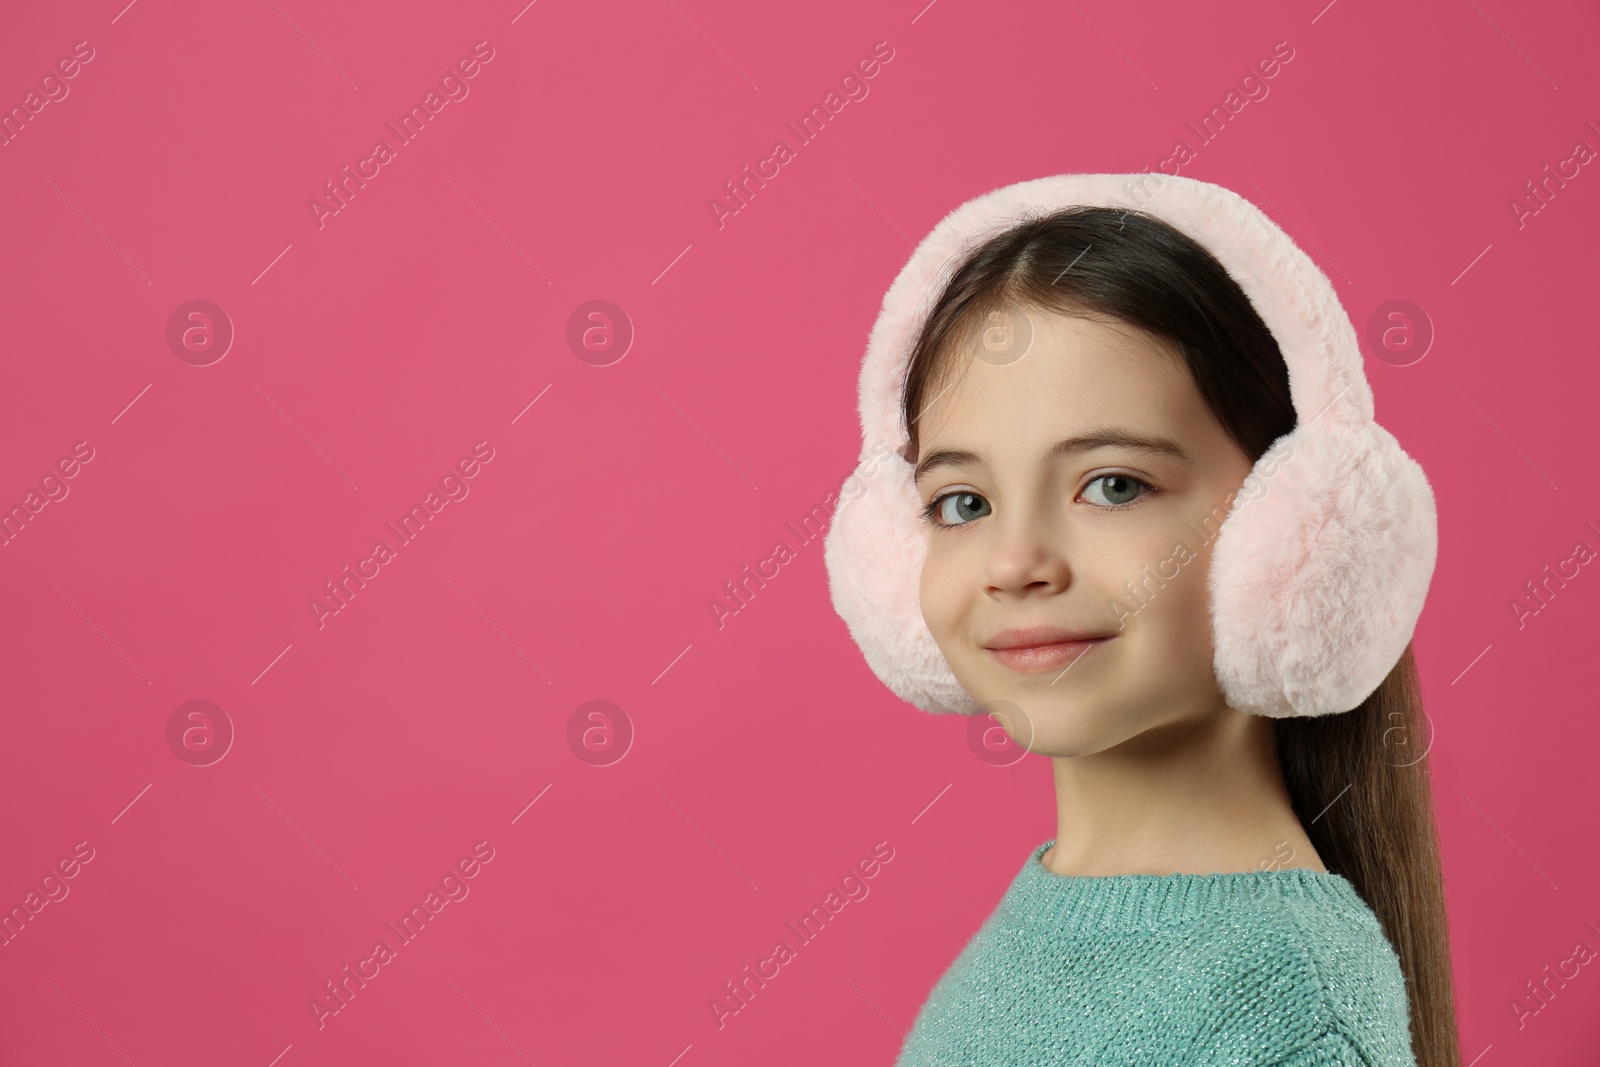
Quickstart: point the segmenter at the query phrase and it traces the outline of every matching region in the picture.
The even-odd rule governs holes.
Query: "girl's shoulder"
[[[976,1064],[1020,1062],[1043,1048],[1062,1061],[1085,1055],[1128,1054],[1122,1062],[1363,1064],[1367,1067],[1412,1067],[1406,987],[1395,955],[1372,911],[1344,877],[1308,869],[1208,875],[1077,877],[1056,875],[1038,863],[1041,845],[936,985],[919,1014],[900,1064]]]

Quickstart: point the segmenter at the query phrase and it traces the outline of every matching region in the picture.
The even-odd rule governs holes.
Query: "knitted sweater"
[[[1053,839],[1036,848],[995,909],[934,987],[906,1039],[895,1067],[966,1067],[1099,1064],[1199,1067],[1206,1065],[1306,1067],[1413,1067],[1406,985],[1395,954],[1372,910],[1344,876],[1298,868],[1253,872],[1092,877],[1056,875],[1040,862]]]

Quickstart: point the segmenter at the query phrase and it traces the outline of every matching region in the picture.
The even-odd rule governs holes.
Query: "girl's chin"
[[[982,708],[981,714],[987,713],[1005,728],[1012,740],[1026,747],[1043,735],[1052,734],[1057,740],[1086,741],[1081,729],[1091,721],[1092,706],[1073,695],[1063,694],[1052,699],[1052,695],[1009,692],[986,698],[977,698]]]

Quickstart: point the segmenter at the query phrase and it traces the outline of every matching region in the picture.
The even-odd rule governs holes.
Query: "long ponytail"
[[[1427,753],[1432,737],[1423,709],[1412,647],[1409,643],[1399,661],[1373,694],[1351,712],[1276,720],[1277,750],[1293,807],[1324,864],[1351,882],[1376,915],[1398,957],[1408,988],[1413,1048],[1419,1067],[1459,1067],[1448,927]]]

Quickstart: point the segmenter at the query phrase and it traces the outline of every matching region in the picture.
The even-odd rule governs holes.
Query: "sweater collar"
[[[1297,902],[1320,906],[1347,905],[1361,900],[1352,883],[1337,873],[1290,867],[1274,871],[1113,875],[1109,876],[1066,876],[1051,871],[1040,862],[1043,855],[1055,842],[1054,838],[1035,847],[1013,888],[1024,901],[1025,912],[1058,930],[1081,931],[1149,930],[1186,921],[1238,914],[1241,908],[1271,906]]]

